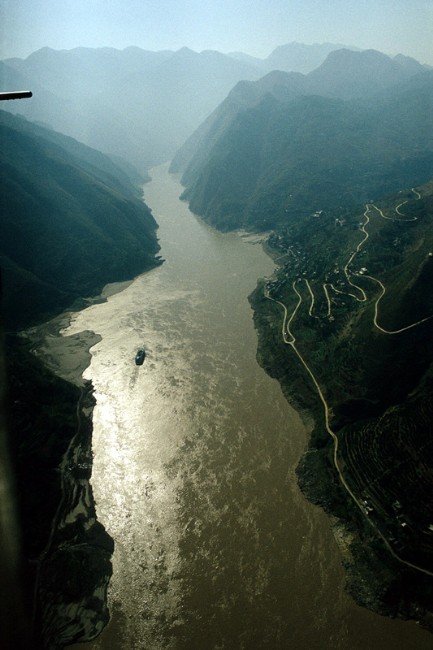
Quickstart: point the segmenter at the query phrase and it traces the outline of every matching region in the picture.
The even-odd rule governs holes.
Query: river
[[[307,502],[297,487],[295,470],[309,435],[296,412],[286,402],[276,381],[268,377],[255,360],[257,340],[247,296],[255,287],[258,278],[272,274],[273,264],[255,239],[237,233],[221,234],[201,223],[178,198],[183,188],[163,165],[151,171],[152,181],[144,187],[144,197],[158,222],[164,265],[140,276],[125,289],[75,315],[67,334],[91,329],[103,338],[92,350],[92,362],[85,374],[95,386],[93,487],[99,519],[115,541],[114,572],[108,596],[112,619],[100,638],[82,648],[111,649],[192,649],[235,648],[371,650],[432,648],[432,636],[410,623],[385,619],[355,605],[345,592],[341,557],[324,512]],[[143,367],[134,366],[134,355],[140,346],[148,352]]]

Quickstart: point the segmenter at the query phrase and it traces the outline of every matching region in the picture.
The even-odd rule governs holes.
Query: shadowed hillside
[[[129,278],[156,264],[155,255],[159,249],[156,238],[156,224],[149,210],[138,197],[139,190],[111,160],[71,139],[1,111],[0,116],[1,146],[0,150],[2,218],[0,226],[0,256],[3,275],[4,317],[8,327],[21,326],[68,306],[78,297],[97,294],[105,283]]]
[[[341,49],[332,52],[319,67],[307,75],[294,72],[273,71],[256,81],[242,81],[235,86],[226,98],[187,140],[174,157],[171,166],[171,171],[183,173],[182,182],[188,186],[196,180],[201,169],[211,155],[213,147],[229,128],[237,116],[249,108],[257,107],[266,96],[270,95],[282,102],[287,102],[304,95],[317,95],[345,99],[356,99],[361,102],[370,100],[380,93],[427,71],[427,68],[409,57],[398,55],[393,59],[375,50],[356,52],[346,49]]]
[[[119,163],[65,135],[0,110],[0,156],[1,178],[0,264],[2,273],[2,315],[8,331],[33,325],[99,292],[106,283],[128,279],[159,264],[155,222],[150,211],[140,198],[143,179],[131,165],[123,161]],[[5,350],[7,381],[0,389],[6,394],[6,419],[14,478],[9,490],[15,489],[22,548],[21,558],[24,611],[22,625],[30,634],[32,648],[62,647],[74,641],[89,639],[100,632],[108,620],[106,592],[111,571],[112,541],[96,518],[90,478],[92,467],[92,411],[94,404],[92,385],[80,378],[90,357],[78,347],[71,352],[71,364],[76,374],[72,384],[53,373],[34,352],[35,342],[11,335],[6,336]],[[98,339],[85,337],[82,347],[91,345]]]
[[[277,77],[271,91],[259,92],[256,83],[250,95],[254,101],[261,96],[260,102],[251,108],[247,99],[243,110],[239,109],[240,102],[230,97],[211,123],[207,123],[188,152],[193,155],[182,178],[186,186],[184,197],[189,200],[191,209],[213,225],[226,230],[242,227],[265,230],[316,210],[348,207],[409,185],[425,182],[433,174],[433,113],[432,109],[433,77],[431,72],[426,71],[402,81],[391,89],[385,84],[380,92],[369,98],[346,100],[314,95],[303,95],[293,99],[293,94],[299,94],[300,79],[290,76],[283,85]],[[394,80],[395,66],[393,60],[389,59],[390,79]],[[376,58],[382,68],[384,54]],[[176,171],[179,156],[171,166]],[[371,58],[368,52],[355,55]],[[183,165],[188,159],[188,153],[182,160]],[[237,93],[245,95],[239,87]]]

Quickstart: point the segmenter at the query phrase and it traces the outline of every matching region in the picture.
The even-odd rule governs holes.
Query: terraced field
[[[407,561],[433,571],[433,405],[421,397],[416,397],[401,406],[391,409],[380,418],[344,428],[340,434],[340,454],[346,479],[355,493],[361,498],[366,514],[383,533],[400,557]]]

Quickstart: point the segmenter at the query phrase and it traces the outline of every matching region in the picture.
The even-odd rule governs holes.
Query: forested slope
[[[110,159],[74,140],[1,111],[0,116],[0,160],[1,176],[0,187],[2,218],[0,222],[0,260],[3,276],[3,309],[7,327],[21,326],[47,316],[53,311],[66,307],[79,297],[97,294],[105,283],[130,278],[157,263],[155,256],[159,248],[156,237],[156,224],[149,210],[138,197],[138,189]]]
[[[433,172],[433,74],[415,61],[399,57],[393,59],[375,51],[353,52],[343,50],[332,53],[322,65],[308,75],[272,73],[258,81],[239,84],[178,152],[171,166],[172,171],[183,172],[182,181],[186,187],[183,197],[189,201],[191,209],[217,228],[227,230],[240,227],[264,230],[283,224],[292,217],[299,218],[315,210],[355,206],[360,202],[415,184],[427,181]]]

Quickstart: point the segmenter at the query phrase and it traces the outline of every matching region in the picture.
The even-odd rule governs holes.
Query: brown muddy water
[[[307,502],[297,487],[295,469],[309,435],[297,414],[284,399],[277,382],[267,376],[255,361],[257,338],[247,297],[255,287],[257,279],[272,274],[273,263],[256,240],[236,233],[221,234],[204,225],[178,198],[183,188],[163,165],[151,171],[152,181],[144,187],[144,196],[160,226],[159,235],[165,264],[139,277],[123,291],[75,315],[67,334],[91,329],[103,338],[92,350],[92,362],[84,375],[94,382],[97,401],[94,417],[94,464],[92,481],[99,519],[115,541],[114,572],[109,592],[111,623],[97,640],[80,647],[104,649],[193,649],[234,648],[370,650],[432,648],[433,637],[412,623],[391,621],[356,606],[345,592],[341,556],[324,512]],[[138,347],[145,347],[148,356],[140,368],[133,363]]]

